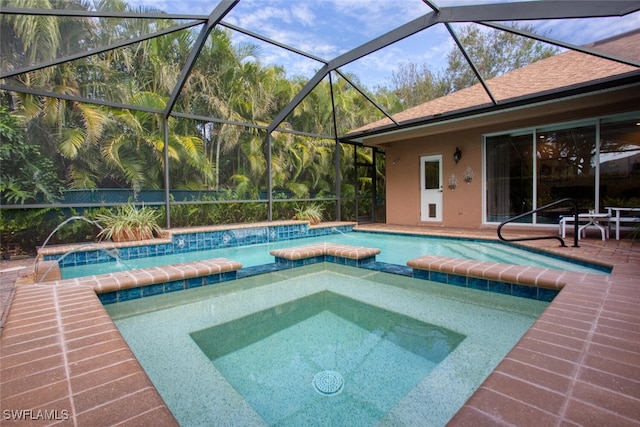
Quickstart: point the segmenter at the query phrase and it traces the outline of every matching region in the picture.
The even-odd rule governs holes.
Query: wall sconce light
[[[394,165],[400,162],[400,158],[395,158],[397,159],[393,160],[392,164]]]
[[[464,178],[463,176],[464,181],[468,184],[472,182],[474,175],[474,173],[470,167],[468,166],[465,171],[464,174]]]
[[[449,179],[448,184],[448,188],[452,191],[456,189],[458,181],[455,175],[456,174],[452,174]]]
[[[456,164],[458,163],[461,158],[462,153],[458,147],[456,147],[456,150],[453,155],[454,160]]]

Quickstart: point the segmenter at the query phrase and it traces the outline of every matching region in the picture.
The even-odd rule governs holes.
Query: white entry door
[[[421,221],[442,221],[442,202],[443,198],[442,187],[442,155],[434,155],[432,156],[423,156],[420,158],[421,200]]]

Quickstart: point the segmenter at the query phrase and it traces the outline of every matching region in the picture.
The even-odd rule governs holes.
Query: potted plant
[[[105,239],[110,239],[115,242],[134,241],[150,239],[161,233],[161,227],[157,224],[158,212],[152,208],[143,206],[139,208],[132,204],[127,204],[116,207],[115,212],[110,215],[100,214],[96,215],[96,220],[105,228],[98,234],[98,238]]]
[[[320,205],[316,203],[312,203],[304,207],[296,207],[295,212],[294,219],[299,220],[304,220],[309,221],[310,225],[315,225],[323,220],[323,212],[324,208]]]

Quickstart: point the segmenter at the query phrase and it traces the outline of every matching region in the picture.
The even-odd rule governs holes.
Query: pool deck
[[[560,248],[557,241],[532,241],[522,245],[612,266],[612,274],[604,279],[602,275],[565,273],[563,289],[538,320],[450,422],[450,426],[543,425],[640,425],[640,244],[627,239],[603,241],[592,235],[580,241],[580,248]],[[91,288],[84,286],[31,286],[26,284],[33,275],[33,259],[0,262],[0,303],[2,331],[0,337],[0,406],[4,425],[178,425],[128,347]],[[495,230],[470,230],[396,226],[385,224],[358,225],[361,230],[464,237],[496,240]],[[504,235],[515,237],[519,231],[505,230]]]

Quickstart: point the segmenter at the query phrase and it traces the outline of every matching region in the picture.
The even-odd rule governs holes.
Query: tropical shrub
[[[294,219],[299,220],[304,220],[309,221],[310,224],[313,225],[317,224],[323,220],[323,214],[324,208],[320,204],[316,203],[312,203],[305,206],[296,208],[295,211]]]
[[[158,212],[154,209],[147,206],[137,207],[133,204],[129,204],[118,206],[112,214],[97,214],[95,219],[103,226],[103,230],[98,234],[98,238],[110,239],[115,242],[145,240],[160,235],[162,230],[158,223]]]

